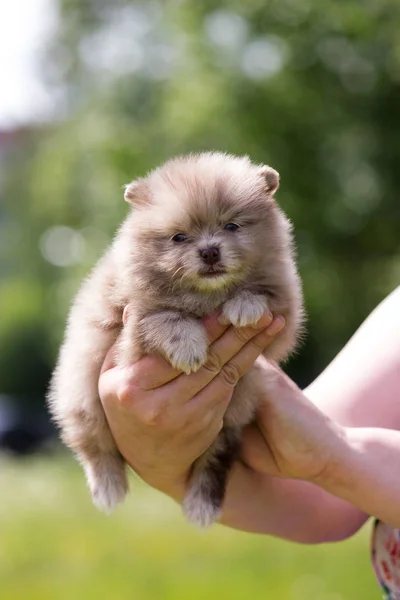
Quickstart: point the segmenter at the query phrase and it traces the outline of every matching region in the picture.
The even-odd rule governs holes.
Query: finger
[[[235,328],[219,323],[217,313],[204,317],[203,322],[211,342],[218,343],[215,356],[212,344],[211,349],[211,357],[212,367],[205,368],[209,375],[215,376],[225,362],[249,339],[271,323],[272,315],[266,313],[260,320],[257,327]],[[145,390],[155,389],[177,379],[181,374],[183,378],[193,378],[197,375],[197,379],[202,378],[204,367],[197,373],[188,376],[173,368],[170,364],[160,353],[144,356],[124,371],[126,379],[134,382],[135,386]],[[102,367],[101,374],[115,366],[115,346],[108,353]],[[195,384],[193,388],[195,393],[209,382],[210,376],[199,385]],[[127,306],[124,312],[125,319],[129,317]],[[230,333],[227,339],[224,334],[228,329]],[[183,389],[191,388],[191,383]],[[232,349],[229,348],[233,341]],[[221,350],[221,357],[218,355]]]
[[[194,402],[201,401],[205,407],[212,404],[214,398],[220,397],[225,393],[227,389],[233,389],[243,375],[252,367],[259,356],[272,342],[278,332],[276,328],[283,327],[283,321],[279,321],[279,324],[274,321],[269,331],[268,328],[257,335],[252,339],[233,357],[222,368],[218,375],[205,386],[193,399]],[[201,400],[204,395],[205,401]]]
[[[146,355],[142,357],[135,363],[125,369],[125,378],[133,383],[136,388],[149,391],[160,387],[178,378],[183,373],[172,367],[168,361],[159,353],[155,353],[150,355]]]
[[[230,324],[222,324],[219,320],[220,315],[220,311],[203,318],[202,321],[206,329],[210,344],[222,336],[222,335],[228,328]]]
[[[270,315],[266,315],[260,319],[257,328],[251,327],[236,328],[230,327],[223,336],[215,341],[210,347],[207,363],[197,372],[190,375],[182,375],[179,379],[170,383],[171,393],[178,392],[181,397],[192,397],[203,389],[214,379],[225,380],[225,387],[230,380],[234,386],[237,381],[254,362],[261,352],[271,343],[274,338],[284,327],[284,321],[282,317],[277,317],[271,321]],[[236,370],[239,376],[236,377]]]
[[[205,436],[210,429],[217,433],[222,429],[224,416],[232,396],[233,388],[230,390],[225,390],[223,394],[219,394],[211,398],[198,398],[192,402],[187,403],[181,412],[184,413],[189,425],[188,430],[193,431],[193,435]]]
[[[134,380],[137,386],[145,390],[151,390],[159,387],[177,378],[183,372],[174,369],[166,359],[161,354],[156,353],[144,356],[131,366],[126,376]],[[211,343],[222,335],[228,327],[227,325],[221,325],[218,321],[218,312],[201,319],[204,325]],[[101,370],[101,374],[110,369],[116,366],[115,355],[115,346],[113,346],[107,354]],[[123,315],[123,322],[125,326],[129,315],[129,306],[127,305],[124,310]]]
[[[111,368],[104,369],[99,379],[98,386],[98,392],[102,403],[105,404],[110,398],[115,397],[118,391],[121,387],[122,375],[122,370],[114,367],[109,367]]]
[[[102,369],[101,367],[100,375],[116,366],[115,353],[116,348],[114,344],[109,350],[103,362]]]

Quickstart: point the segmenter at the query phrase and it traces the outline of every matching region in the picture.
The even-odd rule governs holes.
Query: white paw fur
[[[182,506],[183,512],[188,522],[195,525],[200,529],[206,529],[212,526],[217,521],[218,521],[221,515],[221,509],[213,505],[210,500],[206,500],[199,492],[199,489],[194,488],[194,489],[189,490],[184,499]]]
[[[187,374],[197,371],[206,361],[208,346],[206,333],[198,327],[191,326],[190,324],[185,324],[184,330],[180,336],[172,336],[164,341],[163,346],[163,351],[167,359],[175,369],[182,371]]]
[[[94,462],[83,464],[93,501],[96,507],[107,514],[111,513],[124,499],[128,491],[128,484],[125,465],[121,457],[117,455],[106,455],[98,457]]]
[[[222,314],[223,319],[237,327],[242,327],[255,325],[262,316],[264,312],[268,310],[268,304],[266,298],[261,295],[255,295],[249,292],[243,292],[229,300],[223,305]]]

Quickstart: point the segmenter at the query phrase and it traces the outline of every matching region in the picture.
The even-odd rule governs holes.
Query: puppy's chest
[[[178,297],[169,298],[165,298],[162,302],[164,309],[176,309],[181,312],[200,317],[207,315],[213,312],[217,309],[228,299],[229,295],[226,293],[218,292],[220,293],[208,294],[203,294],[185,293]]]

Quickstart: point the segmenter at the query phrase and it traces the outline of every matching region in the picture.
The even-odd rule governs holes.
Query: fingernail
[[[272,324],[274,316],[273,315],[270,311],[267,311],[264,316],[264,317],[270,321],[270,325]]]
[[[270,311],[266,311],[260,319],[254,324],[249,326],[250,327],[254,329],[257,329],[262,330],[266,327],[270,325],[273,319],[273,315]]]
[[[230,324],[229,320],[222,314],[220,314],[217,319],[219,324],[223,325],[227,325]]]
[[[281,316],[277,316],[272,322],[270,326],[266,329],[266,333],[270,336],[273,336],[280,332],[284,327],[285,325],[285,321],[283,317]]]

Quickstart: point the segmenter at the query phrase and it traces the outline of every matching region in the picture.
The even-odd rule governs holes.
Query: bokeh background
[[[78,465],[58,448],[44,406],[44,396],[63,330],[68,307],[80,281],[104,249],[127,210],[122,197],[122,185],[175,154],[210,149],[250,155],[253,160],[271,164],[282,174],[278,199],[294,224],[309,320],[308,337],[299,355],[288,365],[289,374],[304,387],[329,363],[373,307],[400,282],[400,4],[395,0],[205,0],[201,2],[186,0],[16,0],[0,5],[0,446],[0,597],[5,599],[148,600],[280,598],[286,600],[366,600],[380,597],[369,564],[369,527],[350,541],[331,546],[302,547],[266,537],[243,534],[218,527],[203,536],[186,525],[172,501],[138,483],[127,504],[108,519],[94,512]]]

